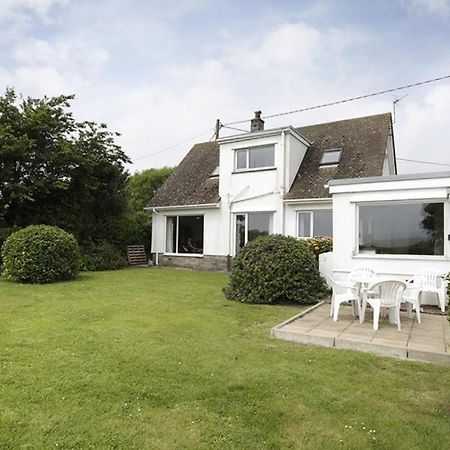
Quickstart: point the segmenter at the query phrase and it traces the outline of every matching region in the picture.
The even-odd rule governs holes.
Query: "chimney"
[[[259,131],[263,131],[264,129],[264,120],[261,119],[261,111],[255,111],[255,118],[251,119],[251,132]]]

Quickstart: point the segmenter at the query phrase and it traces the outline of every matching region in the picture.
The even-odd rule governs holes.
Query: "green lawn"
[[[300,448],[305,449],[375,448],[390,449],[450,449],[450,372],[448,368],[377,357],[356,352],[300,346],[271,339],[268,334],[271,327],[296,313],[299,308],[245,305],[224,300],[221,290],[228,278],[225,274],[154,268],[83,274],[76,281],[42,286],[19,285],[0,280],[0,449],[207,449],[211,448],[268,449]]]

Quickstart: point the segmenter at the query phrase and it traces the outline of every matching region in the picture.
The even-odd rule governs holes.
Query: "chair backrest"
[[[441,275],[439,272],[433,269],[422,269],[415,272],[413,282],[414,287],[427,288],[425,287],[434,288],[438,288],[438,280],[440,279]]]
[[[395,280],[389,280],[376,283],[370,287],[370,291],[374,291],[380,293],[376,296],[381,299],[381,306],[389,307],[390,306],[396,306],[401,302],[404,290],[406,289],[407,285],[403,282]]]
[[[357,267],[351,270],[349,277],[350,281],[355,282],[369,283],[373,281],[374,280],[376,276],[376,272],[373,270],[367,267]]]

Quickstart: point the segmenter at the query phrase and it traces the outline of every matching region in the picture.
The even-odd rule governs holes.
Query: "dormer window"
[[[242,149],[235,150],[235,171],[241,171],[274,167],[274,145],[265,145],[263,146],[259,146]]]
[[[210,176],[210,178],[214,177],[218,177],[219,175],[219,164],[213,171]]]
[[[342,149],[340,148],[336,148],[332,149],[329,149],[324,151],[320,164],[322,166],[337,165],[340,161],[342,153]]]

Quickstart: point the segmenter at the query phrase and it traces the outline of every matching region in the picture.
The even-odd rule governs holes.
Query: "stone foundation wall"
[[[210,255],[205,255],[201,257],[197,257],[170,255],[166,255],[159,253],[159,266],[180,267],[202,270],[223,271],[228,271],[228,256]],[[156,254],[152,254],[153,264],[156,264]]]

